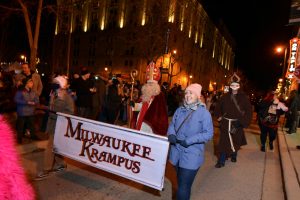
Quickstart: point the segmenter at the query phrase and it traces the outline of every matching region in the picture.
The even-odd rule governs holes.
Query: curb
[[[297,178],[297,176],[289,150],[286,140],[285,135],[281,130],[278,130],[278,140],[280,157],[280,161],[282,170],[283,182],[284,191],[286,196],[286,199],[291,200],[297,200],[299,199],[300,189],[299,184]]]

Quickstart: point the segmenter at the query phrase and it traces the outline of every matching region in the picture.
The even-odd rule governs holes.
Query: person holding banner
[[[213,135],[213,124],[211,116],[205,105],[200,101],[202,85],[194,83],[188,86],[185,91],[184,104],[175,111],[172,121],[168,129],[168,139],[171,145],[169,155],[169,161],[176,169],[178,186],[177,195],[177,199],[182,200],[186,200],[190,199],[191,188],[195,177],[199,169],[204,162],[204,157],[205,143],[212,139]]]
[[[52,151],[56,122],[57,117],[56,112],[60,112],[68,114],[73,114],[75,106],[74,101],[71,95],[68,91],[68,84],[67,79],[63,76],[59,76],[54,78],[53,85],[53,89],[50,95],[50,112],[48,120],[46,132],[49,134],[49,138],[47,147],[45,151],[44,158],[44,162],[42,166],[39,167],[43,170],[40,170],[35,179],[36,180],[41,180],[45,178],[50,175],[50,172],[57,172],[65,169],[66,165],[63,159],[58,156],[59,155],[54,155]]]

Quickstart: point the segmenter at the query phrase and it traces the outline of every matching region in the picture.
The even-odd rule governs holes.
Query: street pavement
[[[232,163],[230,160],[226,161],[225,167],[218,169],[214,167],[217,159],[214,153],[216,143],[218,139],[218,130],[215,126],[215,135],[213,140],[206,145],[205,163],[200,169],[193,185],[191,197],[192,200],[266,200],[285,200],[283,199],[293,200],[300,197],[299,186],[300,160],[300,150],[295,149],[296,145],[300,145],[300,129],[297,134],[288,135],[280,128],[278,135],[278,139],[275,143],[275,150],[271,151],[267,148],[266,152],[261,152],[259,136],[260,132],[255,120],[253,120],[251,126],[246,129],[247,145],[242,147],[238,154],[238,159],[236,163]],[[30,142],[26,144],[16,146],[22,156],[23,165],[36,191],[38,198],[42,200],[90,199],[97,199],[114,200],[121,199],[125,200],[140,199],[146,200],[159,199],[165,200],[174,198],[174,192],[176,189],[176,176],[173,168],[169,163],[167,166],[164,190],[160,192],[137,183],[80,163],[67,159],[68,167],[65,171],[55,174],[41,181],[34,181],[38,166],[43,160],[43,152],[47,141]]]

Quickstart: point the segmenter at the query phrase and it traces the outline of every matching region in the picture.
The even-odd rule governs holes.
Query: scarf
[[[197,102],[190,104],[186,104],[186,102],[184,102],[183,107],[184,107],[188,110],[197,110],[197,109],[201,104],[202,106],[205,105],[201,102],[197,101]]]

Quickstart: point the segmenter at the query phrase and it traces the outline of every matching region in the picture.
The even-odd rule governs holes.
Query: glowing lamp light
[[[283,50],[283,48],[281,47],[277,47],[276,50],[277,53],[281,53]]]

